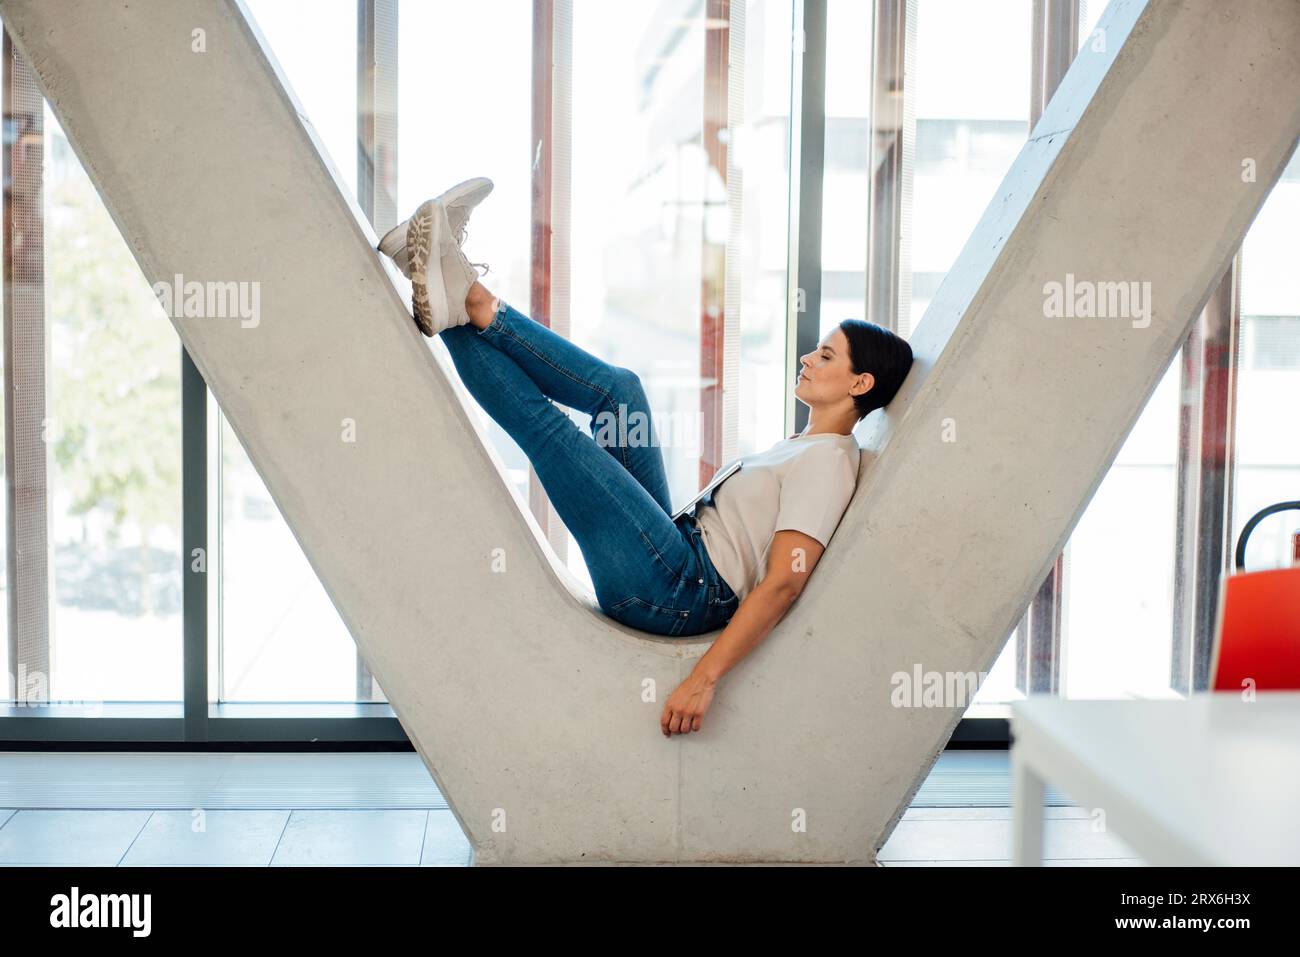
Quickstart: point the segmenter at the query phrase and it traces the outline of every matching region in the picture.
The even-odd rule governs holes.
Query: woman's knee
[[[635,371],[624,367],[615,366],[611,368],[605,388],[612,408],[607,410],[629,419],[625,428],[630,432],[637,424],[636,420],[644,420],[643,427],[649,428],[650,411],[648,398],[640,377]]]
[[[639,375],[632,369],[620,366],[610,366],[607,375],[606,390],[621,402],[627,403],[630,399],[634,399],[644,396],[644,389]]]

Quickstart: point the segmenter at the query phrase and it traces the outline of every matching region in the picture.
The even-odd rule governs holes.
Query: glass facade
[[[72,151],[52,112],[45,110],[44,246],[47,349],[46,464],[51,574],[49,630],[50,696],[61,699],[161,701],[181,698],[181,438],[179,349],[169,321]]]
[[[1241,340],[1237,368],[1235,458],[1233,474],[1232,547],[1251,516],[1268,505],[1300,499],[1300,432],[1290,412],[1300,389],[1300,284],[1296,272],[1296,251],[1300,249],[1300,155],[1297,151],[1243,241],[1241,292]],[[1289,565],[1292,535],[1300,528],[1300,513],[1292,511],[1270,516],[1251,534],[1246,555],[1247,570]]]
[[[1030,39],[1031,5],[1029,0],[999,0],[974,5],[956,0],[919,0],[916,33],[916,134],[912,197],[910,277],[904,279],[903,288],[911,290],[907,304],[900,304],[899,333],[906,336],[921,320],[927,307],[1027,138],[1030,103]]]

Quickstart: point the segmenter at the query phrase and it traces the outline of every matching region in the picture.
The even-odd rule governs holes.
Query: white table
[[[1014,864],[1022,866],[1042,863],[1044,786],[1049,782],[1085,808],[1104,810],[1106,826],[1154,866],[1300,865],[1300,692],[1260,692],[1255,702],[1243,702],[1237,693],[1198,693],[1184,700],[1070,700],[1038,695],[1011,705],[1014,830]]]

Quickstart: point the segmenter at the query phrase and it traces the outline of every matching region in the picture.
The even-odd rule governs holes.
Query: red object
[[[1300,691],[1300,566],[1234,574],[1224,578],[1219,626],[1212,669],[1214,691],[1240,692],[1249,678],[1255,690]]]

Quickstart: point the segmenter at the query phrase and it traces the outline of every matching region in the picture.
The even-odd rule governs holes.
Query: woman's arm
[[[697,662],[692,672],[667,701],[661,720],[661,730],[666,735],[700,730],[702,717],[710,705],[718,681],[758,645],[784,616],[801,593],[824,550],[824,546],[815,538],[796,530],[779,530],[775,534],[769,554],[767,573],[744,599],[722,632],[709,649]]]

